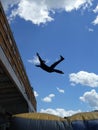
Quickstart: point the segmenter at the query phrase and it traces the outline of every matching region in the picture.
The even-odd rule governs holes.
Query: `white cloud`
[[[98,14],[95,19],[94,19],[92,23],[93,25],[97,25],[98,23]],[[98,4],[95,9],[93,11],[94,13],[98,13]]]
[[[47,109],[41,109],[40,112],[42,113],[46,113],[56,115],[62,117],[67,117],[75,114],[81,112],[81,110],[77,110],[75,111],[71,110],[67,110],[60,108],[55,109],[49,108]]]
[[[95,30],[91,28],[88,28],[89,33],[90,32],[93,32]]]
[[[35,90],[34,93],[35,97],[38,97],[39,95]]]
[[[98,75],[97,75],[94,73],[90,73],[83,71],[81,71],[77,73],[72,73],[69,75],[70,81],[72,85],[80,84],[85,86],[94,87],[98,87]]]
[[[6,12],[7,11],[8,11],[9,8],[13,8],[12,7],[20,2],[20,0],[1,0],[3,6]]]
[[[53,15],[56,11],[61,10],[68,12],[71,12],[73,10],[77,10],[81,8],[82,6],[83,8],[84,9],[92,5],[92,1],[94,0],[28,0],[30,1],[26,0],[10,0],[10,2],[7,0],[1,0],[4,6],[5,10],[8,10],[9,7],[15,5],[17,2],[17,8],[15,8],[15,9],[10,12],[12,12],[10,16],[11,21],[14,17],[18,16],[22,18],[27,21],[30,21],[35,24],[40,25],[42,23],[44,23],[49,22],[54,20],[54,19],[51,14],[52,13]]]
[[[40,62],[37,56],[34,56],[33,59],[28,59],[27,61],[32,64],[37,65],[41,64],[40,63]],[[45,63],[48,63],[50,61],[47,59],[45,59]]]
[[[52,100],[55,96],[55,94],[49,94],[49,95],[43,98],[42,101],[47,102],[52,102]]]
[[[95,19],[92,23],[93,25],[97,25],[98,23],[98,14]]]
[[[98,4],[95,9],[93,11],[94,13],[98,13]]]
[[[63,93],[64,93],[64,90],[57,87],[58,92]]]
[[[90,105],[89,106],[95,109],[98,109],[98,94],[94,89],[90,91],[84,93],[83,96],[80,97],[80,100],[84,102],[86,102]]]
[[[39,60],[37,56],[33,56],[35,57],[33,59],[29,59],[28,62],[34,64],[40,64]]]

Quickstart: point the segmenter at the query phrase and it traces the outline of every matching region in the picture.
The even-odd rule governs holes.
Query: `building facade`
[[[0,107],[4,108],[7,111],[9,111],[13,113],[29,112],[34,111],[32,112],[36,111],[36,100],[34,94],[33,88],[31,86],[27,75],[21,58],[15,41],[7,19],[1,3],[0,1],[0,95],[2,98],[2,102],[0,99]],[[19,103],[20,106],[18,106],[18,101]],[[20,110],[18,110],[19,108],[17,107],[20,107]],[[12,109],[9,108],[12,107]],[[16,105],[15,103],[16,100]],[[16,98],[15,96],[16,94]],[[22,105],[23,103],[23,107]]]

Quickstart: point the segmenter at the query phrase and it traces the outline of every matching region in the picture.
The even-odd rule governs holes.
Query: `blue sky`
[[[47,0],[15,0],[17,1],[11,0],[9,1],[5,0],[1,0],[11,27],[15,40],[20,52],[27,74],[29,78],[30,82],[34,89],[37,102],[37,112],[45,112],[55,114],[61,116],[68,116],[78,112],[85,111],[91,111],[98,108],[98,58],[97,59],[98,51],[98,45],[97,41],[98,37],[98,3],[94,0],[70,0],[68,1],[64,0],[58,1],[60,0],[51,0],[53,1]],[[51,65],[54,61],[58,60],[60,55],[61,55],[66,59],[60,63],[56,68],[64,71],[64,75],[53,73],[50,74],[39,68],[35,67],[35,63],[38,63],[38,60],[36,56],[36,52],[39,52],[40,56],[47,61],[47,65]]]

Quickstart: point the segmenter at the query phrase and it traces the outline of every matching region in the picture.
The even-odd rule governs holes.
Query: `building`
[[[11,30],[8,22],[4,11],[2,5],[0,1],[0,110],[9,112],[13,114],[19,113],[36,111],[36,100],[34,94],[33,88],[31,86],[25,70],[23,63],[21,58],[13,36],[13,34]]]

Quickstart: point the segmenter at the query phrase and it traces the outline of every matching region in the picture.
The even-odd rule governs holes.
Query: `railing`
[[[29,99],[33,105],[36,111],[36,101],[33,90],[31,86],[25,71],[24,66],[22,61],[17,47],[12,33],[10,29],[10,27],[7,21],[6,17],[2,8],[2,6],[0,6],[0,45],[2,48],[6,56],[9,61],[9,62],[17,76],[20,82],[25,88],[26,93]]]

